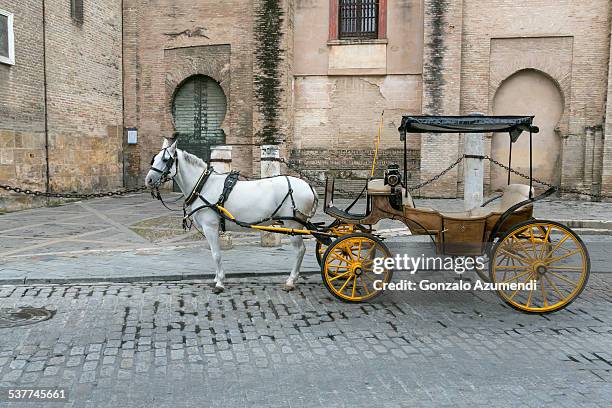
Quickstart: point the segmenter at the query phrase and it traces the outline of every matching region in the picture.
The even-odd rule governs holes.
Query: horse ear
[[[163,149],[165,149],[169,147],[171,143],[171,142],[168,138],[164,137],[163,140],[162,150]]]
[[[176,151],[177,145],[178,140],[172,139],[171,138],[168,142],[172,144],[168,147],[168,151],[172,154]]]

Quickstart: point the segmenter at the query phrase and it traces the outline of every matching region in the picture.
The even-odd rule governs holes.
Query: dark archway
[[[220,85],[210,77],[202,75],[197,75],[188,78],[177,87],[172,100],[172,114],[176,130],[179,134],[178,144],[180,148],[198,156],[204,160],[209,160],[211,146],[225,144],[225,135],[221,127],[226,114],[227,106],[227,99]]]

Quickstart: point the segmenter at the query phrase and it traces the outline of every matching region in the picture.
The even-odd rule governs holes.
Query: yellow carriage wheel
[[[339,238],[328,247],[323,257],[323,265],[321,269],[323,281],[327,289],[336,297],[347,302],[360,302],[372,299],[382,293],[382,284],[390,282],[393,270],[384,268],[380,273],[374,273],[374,259],[391,257],[390,251],[382,241],[373,235],[365,233],[354,233]]]
[[[361,225],[355,224],[343,224],[336,222],[329,228],[329,232],[339,237],[357,232],[365,232],[368,230]],[[315,253],[318,264],[321,266],[323,257],[328,247],[328,246],[321,243],[322,242],[317,241],[316,246],[316,251]]]
[[[489,270],[491,282],[504,287],[498,288],[497,292],[504,302],[519,310],[531,313],[545,313],[557,311],[565,307],[578,297],[586,285],[590,271],[590,258],[586,247],[580,238],[569,228],[557,222],[532,220],[518,224],[510,229],[506,233],[496,244],[490,254]],[[531,286],[526,286],[531,281]]]

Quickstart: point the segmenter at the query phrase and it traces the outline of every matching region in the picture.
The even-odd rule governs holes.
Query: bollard
[[[464,160],[464,209],[467,211],[481,206],[484,201],[483,195],[484,187],[484,133],[466,133],[464,136],[464,152],[466,156]],[[483,113],[472,113],[471,116],[483,116]]]
[[[276,145],[261,145],[261,178],[281,175],[280,174],[281,169],[280,156],[280,148]],[[261,246],[264,247],[277,247],[281,245],[281,238],[279,234],[267,232],[260,232]]]
[[[231,171],[232,153],[232,146],[219,145],[219,146],[211,146],[210,164],[215,170],[216,172],[223,173],[227,173]],[[232,238],[229,232],[219,231],[219,236],[221,249],[231,249],[233,246]]]
[[[231,171],[232,153],[232,146],[218,145],[220,146],[212,146],[211,149],[210,164],[214,167],[217,172],[223,173],[227,173]]]

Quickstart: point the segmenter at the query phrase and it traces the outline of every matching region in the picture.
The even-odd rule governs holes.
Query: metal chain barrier
[[[325,187],[325,182],[324,182],[305,173],[303,170],[299,169],[297,165],[290,162],[283,158],[280,158],[279,161],[284,164],[290,169],[294,171],[302,178],[320,187]],[[350,191],[339,188],[335,188],[335,191],[344,194],[350,195],[355,194],[355,191]]]
[[[53,198],[76,199],[86,199],[119,196],[123,196],[128,194],[137,193],[150,190],[147,186],[142,186],[130,189],[93,193],[79,194],[81,193],[61,193],[45,192],[27,189],[0,184],[0,189],[17,193],[40,197]],[[555,187],[559,191],[563,193],[582,195],[591,197],[597,199],[612,199],[612,196],[601,194],[586,193],[576,189],[562,188],[544,181],[536,178],[531,178],[534,182],[547,187]],[[427,180],[412,187],[408,187],[408,191],[411,192],[418,190],[438,180],[462,162],[466,155],[460,157],[449,166],[438,174]],[[295,172],[301,177],[310,182],[321,187],[325,186],[324,182],[308,174],[299,168],[297,164],[292,163],[281,157],[279,161]],[[522,178],[529,180],[529,176],[509,167],[487,155],[482,158]],[[335,188],[338,193],[350,195],[356,192]]]
[[[44,192],[35,190],[25,189],[8,185],[4,185],[0,184],[0,189],[11,192],[39,197],[52,198],[77,199],[86,199],[119,196],[123,196],[129,194],[142,192],[150,189],[146,186],[142,186],[130,189],[103,192],[82,194],[80,193],[62,193]]]
[[[437,175],[417,185],[412,187],[408,187],[408,191],[411,192],[419,189],[423,187],[436,181],[447,173],[463,161],[464,157],[465,156],[461,156],[453,163]]]
[[[575,189],[564,188],[557,186],[536,178],[531,178],[534,182],[543,185],[547,187],[554,187],[560,192],[564,193],[582,195],[587,196],[598,199],[612,199],[612,196],[601,194],[595,194],[583,192],[579,190]],[[494,159],[487,155],[483,158],[511,173],[528,180],[530,179],[530,177],[518,171],[513,169]]]

